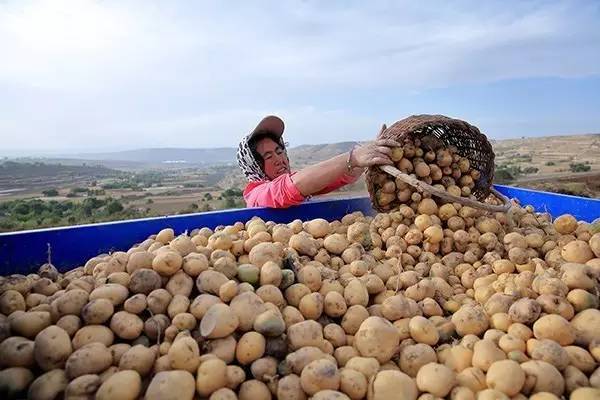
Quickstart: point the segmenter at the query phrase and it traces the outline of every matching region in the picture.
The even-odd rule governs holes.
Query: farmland
[[[240,207],[244,205],[241,194],[244,184],[244,180],[235,163],[235,149],[219,149],[213,154],[205,149],[166,149],[162,151],[141,150],[137,152],[83,155],[79,158],[25,158],[0,161],[0,230],[15,230],[194,212]],[[600,197],[600,134],[502,140],[492,142],[496,156],[496,182],[530,188],[588,197]],[[349,150],[354,144],[347,142],[323,145],[307,145],[291,148],[289,154],[294,170]],[[336,194],[365,194],[365,183],[361,180]]]

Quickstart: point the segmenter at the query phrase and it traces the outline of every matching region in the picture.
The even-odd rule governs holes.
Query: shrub
[[[59,193],[57,189],[50,189],[42,191],[42,194],[46,197],[54,197],[59,195]]]
[[[569,165],[571,172],[577,173],[580,172],[585,172],[590,171],[591,167],[590,166],[583,163],[572,163]]]

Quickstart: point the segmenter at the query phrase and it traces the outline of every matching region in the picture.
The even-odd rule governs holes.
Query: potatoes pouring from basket
[[[402,204],[409,204],[415,210],[423,198],[434,196],[456,203],[495,212],[507,211],[510,206],[508,199],[492,188],[494,168],[494,155],[491,145],[485,136],[475,127],[463,121],[437,115],[417,115],[397,122],[388,128],[384,125],[378,136],[379,139],[393,139],[401,143],[403,147],[393,148],[391,157],[396,165],[370,168],[367,174],[367,184],[374,208],[383,212],[392,210]],[[487,198],[491,193],[497,198]],[[502,204],[489,204],[494,202]]]

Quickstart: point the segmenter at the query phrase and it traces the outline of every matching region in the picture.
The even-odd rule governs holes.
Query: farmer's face
[[[281,145],[268,138],[264,138],[257,143],[257,151],[261,156],[264,161],[264,171],[268,178],[272,180],[281,175],[290,172],[288,157]]]

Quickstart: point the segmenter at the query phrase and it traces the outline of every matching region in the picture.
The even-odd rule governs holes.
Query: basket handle
[[[379,167],[383,171],[395,177],[412,186],[421,192],[426,192],[430,194],[452,202],[479,209],[491,212],[508,212],[511,207],[510,200],[505,196],[492,187],[491,192],[502,201],[503,205],[493,205],[484,203],[464,197],[455,196],[445,191],[436,188],[407,174],[402,172],[393,166],[388,165],[384,165]]]

